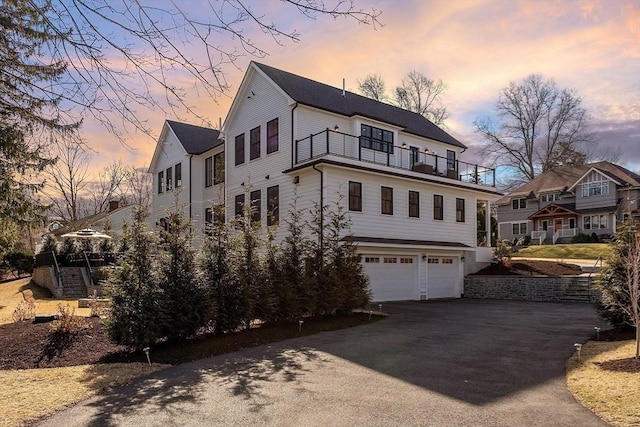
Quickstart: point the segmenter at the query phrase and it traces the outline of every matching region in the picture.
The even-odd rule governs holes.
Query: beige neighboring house
[[[564,167],[547,171],[495,202],[497,217],[499,238],[512,240],[530,236],[532,244],[557,243],[570,243],[572,238],[579,234],[609,235],[615,233],[617,224],[631,217],[640,218],[639,202],[640,198],[640,175],[618,165],[608,162],[598,162],[579,166]]]

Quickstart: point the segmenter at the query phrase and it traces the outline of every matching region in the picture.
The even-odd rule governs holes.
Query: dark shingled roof
[[[541,193],[545,192],[562,190],[566,187],[571,187],[579,179],[592,168],[594,168],[611,178],[619,182],[623,185],[628,185],[634,187],[640,186],[640,175],[637,174],[625,168],[609,162],[603,161],[601,162],[593,163],[576,166],[568,166],[546,171],[517,189],[495,202],[496,205],[508,204],[513,197],[519,197],[532,192],[537,196]]]
[[[220,138],[220,132],[214,129],[197,126],[179,122],[167,120],[168,125],[169,125],[187,152],[187,153],[197,155],[216,147],[224,142]]]
[[[461,148],[466,148],[466,146],[421,115],[347,91],[343,97],[341,89],[324,84],[287,72],[262,64],[255,62],[253,63],[293,99],[298,103],[350,117],[358,115],[379,121],[392,124],[402,128],[408,133],[446,143]]]

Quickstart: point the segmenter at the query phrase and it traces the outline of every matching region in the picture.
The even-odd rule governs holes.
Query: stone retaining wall
[[[594,302],[597,294],[592,289],[592,278],[581,276],[565,276],[559,277],[537,276],[508,276],[470,275],[465,277],[464,284],[464,298],[471,298],[554,302]]]
[[[63,289],[56,280],[54,272],[53,267],[47,266],[41,266],[39,267],[35,267],[32,275],[32,279],[35,284],[41,287],[49,289],[55,298],[61,298],[63,295]]]

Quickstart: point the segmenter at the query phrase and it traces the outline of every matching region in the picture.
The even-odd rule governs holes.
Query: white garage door
[[[458,290],[459,274],[459,258],[442,256],[439,257],[433,256],[428,257],[427,272],[427,296],[429,299],[438,298],[444,298],[461,297]]]
[[[376,301],[411,300],[417,299],[417,258],[409,256],[385,255],[367,255],[362,257],[362,264],[364,268],[364,272],[368,275],[373,295],[371,300]]]

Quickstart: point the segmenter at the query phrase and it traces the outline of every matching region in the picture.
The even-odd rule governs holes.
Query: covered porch
[[[555,244],[560,239],[573,237],[577,235],[578,219],[580,215],[575,209],[575,205],[564,205],[552,203],[534,213],[527,218],[532,222],[531,240],[532,244],[544,244],[545,242]]]

